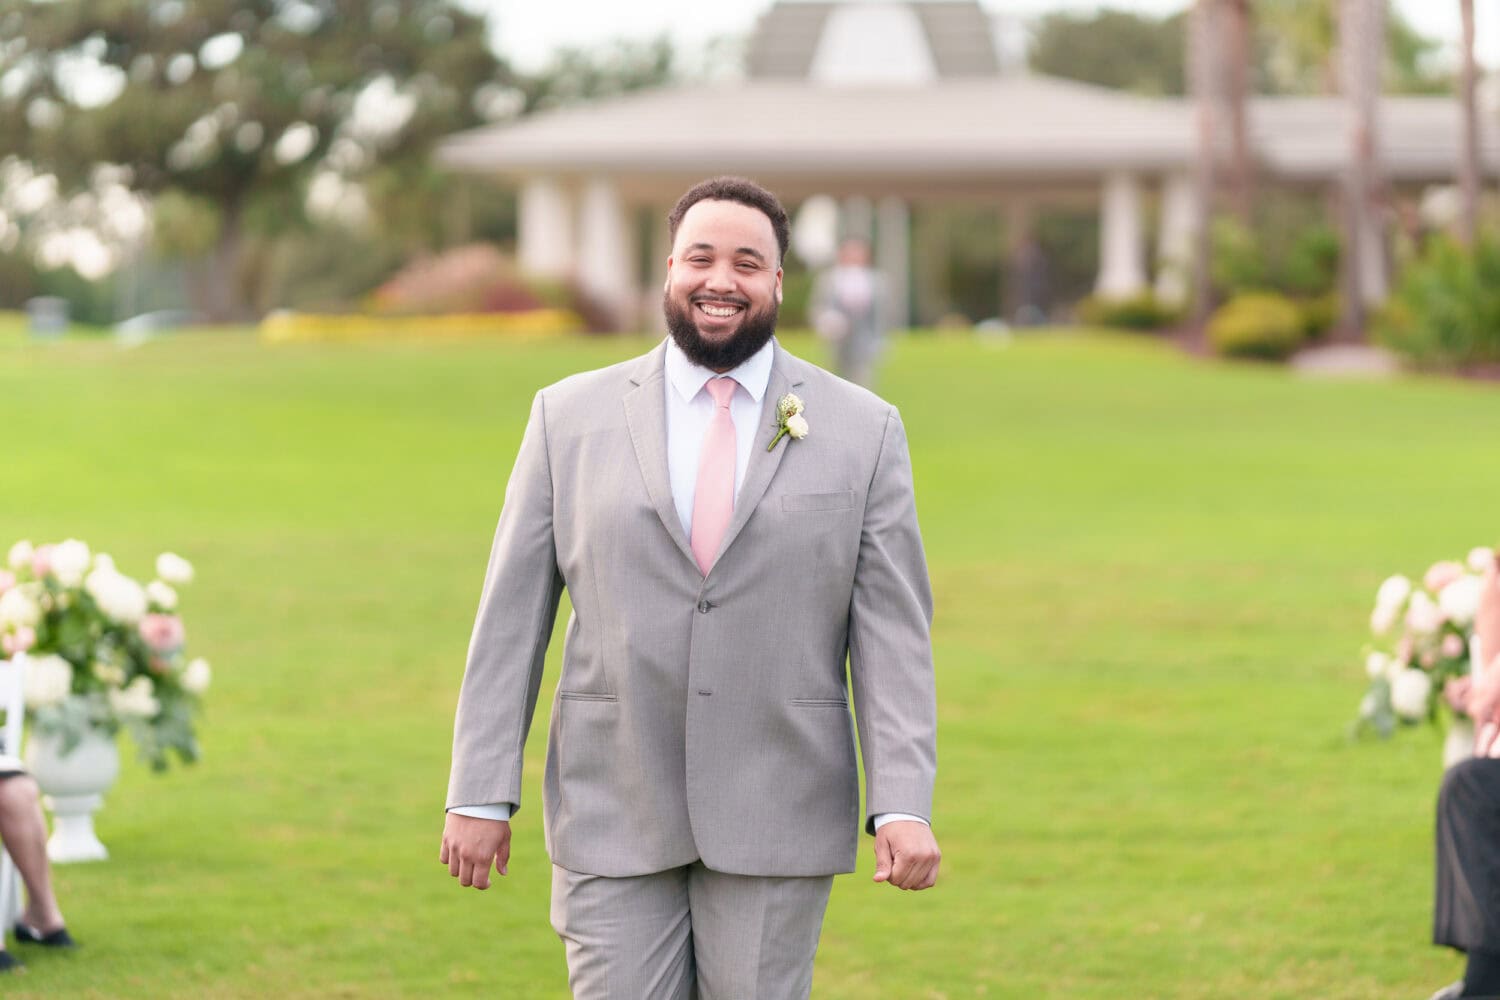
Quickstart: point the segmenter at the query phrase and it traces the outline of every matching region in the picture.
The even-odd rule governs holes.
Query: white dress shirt
[[[675,507],[686,537],[691,538],[691,524],[700,454],[707,430],[715,412],[715,403],[704,387],[709,380],[724,374],[738,382],[729,406],[736,434],[735,496],[743,483],[764,406],[764,400],[774,357],[774,341],[769,341],[758,352],[727,373],[719,373],[690,361],[670,337],[666,342],[664,387],[669,477]],[[449,811],[487,819],[508,820],[514,808],[510,803],[455,806]],[[914,820],[926,823],[918,816],[887,812],[874,817],[875,828],[895,820]]]

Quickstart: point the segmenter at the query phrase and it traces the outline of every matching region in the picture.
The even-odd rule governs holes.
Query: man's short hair
[[[778,245],[778,263],[784,260],[789,246],[789,226],[787,214],[777,198],[772,193],[749,179],[732,176],[723,176],[702,181],[691,188],[681,197],[668,215],[669,239],[674,242],[680,224],[687,211],[697,202],[707,200],[731,201],[756,209],[765,214],[771,223]]]

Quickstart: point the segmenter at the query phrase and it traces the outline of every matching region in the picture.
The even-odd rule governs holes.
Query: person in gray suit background
[[[788,236],[787,215],[773,195],[744,178],[715,178],[689,189],[672,210],[664,305],[670,337],[646,356],[564,380],[537,393],[500,513],[460,693],[440,860],[463,885],[483,889],[509,866],[511,818],[521,806],[522,753],[562,588],[573,603],[550,725],[542,795],[545,844],[553,864],[552,923],[565,945],[571,988],[577,998],[805,998],[833,875],[854,870],[860,826],[875,835],[876,881],[915,891],[936,883],[941,855],[929,823],[936,766],[934,677],[930,639],[932,604],[904,430],[894,406],[786,352],[774,339]],[[851,695],[866,779],[865,808],[860,810]]]
[[[883,278],[872,265],[869,244],[860,237],[848,237],[840,245],[835,266],[819,276],[813,287],[808,311],[816,333],[834,349],[836,372],[842,377],[865,387],[873,386],[875,367],[885,346],[890,310]]]

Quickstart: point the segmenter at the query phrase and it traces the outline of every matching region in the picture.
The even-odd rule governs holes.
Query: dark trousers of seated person
[[[1463,997],[1500,997],[1500,759],[1476,758],[1459,763],[1446,772],[1439,795],[1436,831],[1436,884],[1433,941],[1467,953]]]

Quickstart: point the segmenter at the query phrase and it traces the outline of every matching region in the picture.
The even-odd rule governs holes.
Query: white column
[[[903,329],[911,323],[909,296],[910,272],[909,210],[905,201],[895,197],[888,197],[880,200],[877,206],[876,237],[874,260],[877,268],[884,278],[889,315],[887,321],[893,329]]]
[[[1197,202],[1193,178],[1190,174],[1178,172],[1168,175],[1163,184],[1161,195],[1161,212],[1155,292],[1158,299],[1169,306],[1184,306],[1188,302],[1191,285],[1194,241],[1198,223]]]
[[[522,272],[535,277],[555,279],[566,279],[572,276],[574,263],[571,201],[568,193],[559,182],[551,178],[536,178],[526,182],[520,192],[518,208],[518,258]]]
[[[623,328],[635,319],[635,261],[637,251],[631,236],[630,219],[613,180],[596,176],[585,184],[581,198],[579,251],[576,278],[580,289],[613,316],[615,328]]]
[[[1095,292],[1104,298],[1121,299],[1137,294],[1146,287],[1139,182],[1132,173],[1114,172],[1105,177],[1102,202],[1100,246],[1100,268]]]

